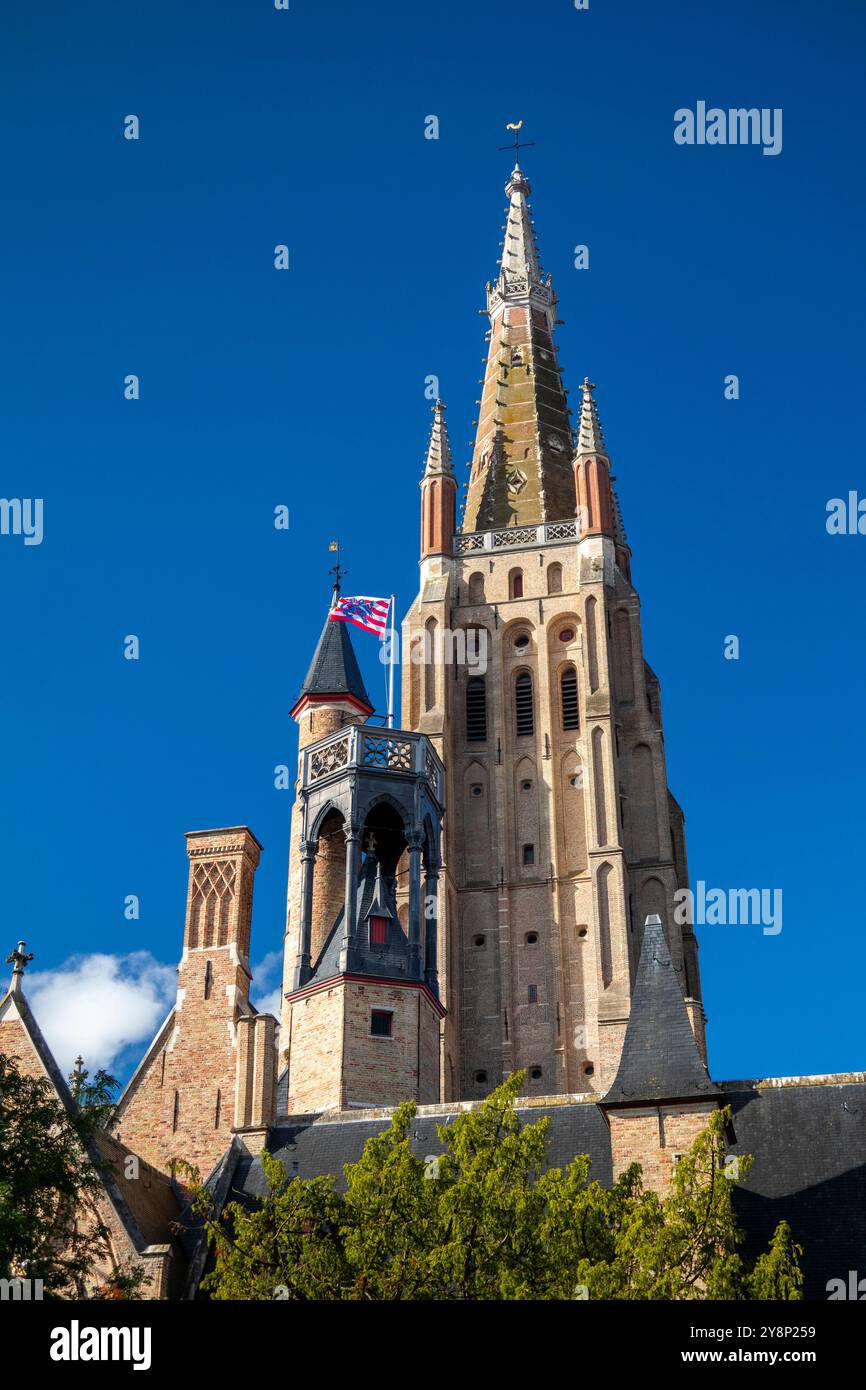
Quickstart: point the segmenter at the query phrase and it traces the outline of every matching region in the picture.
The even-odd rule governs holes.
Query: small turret
[[[421,486],[421,559],[434,555],[451,555],[456,518],[456,496],[457,486],[452,467],[450,443],[444,413],[446,406],[438,399],[434,407],[434,416]]]
[[[338,730],[348,724],[362,722],[373,712],[373,706],[368,696],[346,624],[331,620],[329,613],[299,695],[290,713],[299,725],[299,745],[301,750],[310,743]],[[339,595],[339,576],[333,591],[332,609]]]

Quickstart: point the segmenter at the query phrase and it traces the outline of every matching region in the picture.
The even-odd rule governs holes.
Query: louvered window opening
[[[562,721],[563,731],[579,729],[579,716],[577,678],[575,669],[571,668],[564,672],[561,681]]]
[[[525,672],[518,675],[515,686],[515,697],[516,731],[518,736],[532,735],[534,731],[534,721],[532,680],[530,675]]]
[[[466,733],[467,741],[485,741],[487,736],[486,709],[486,688],[484,679],[480,677],[471,677],[467,683],[466,696]]]

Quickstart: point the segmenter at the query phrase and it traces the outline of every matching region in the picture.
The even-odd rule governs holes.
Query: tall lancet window
[[[436,702],[436,668],[437,622],[435,618],[430,618],[425,625],[424,676],[424,703],[425,711],[431,710]]]
[[[486,741],[487,733],[486,702],[486,687],[485,678],[478,676],[468,678],[466,689],[466,741],[481,742]]]
[[[532,735],[534,731],[534,710],[532,676],[528,671],[522,671],[516,676],[515,687],[515,710],[516,732],[519,737]]]
[[[564,731],[577,730],[579,725],[578,691],[576,670],[574,666],[569,665],[564,668],[561,678],[561,693],[562,727]]]

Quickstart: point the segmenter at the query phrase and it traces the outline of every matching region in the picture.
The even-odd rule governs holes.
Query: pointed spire
[[[617,1075],[610,1089],[602,1099],[602,1105],[655,1103],[665,1101],[716,1098],[720,1093],[711,1080],[701,1057],[689,1019],[684,998],[672,963],[661,918],[655,914],[647,917],[632,1003]]]
[[[527,198],[531,195],[531,185],[517,163],[514,168],[505,188],[509,203],[498,289],[504,300],[513,295],[525,296],[530,287],[540,289],[547,299],[553,295],[548,286],[544,285]]]
[[[320,704],[344,699],[367,715],[373,712],[373,706],[368,696],[346,624],[340,621],[331,621],[330,614],[326,620],[311,663],[302,686],[300,694],[291,712],[294,718],[311,703]]]
[[[17,949],[13,950],[6,959],[6,964],[12,964],[13,968],[10,986],[11,993],[20,994],[22,990],[23,973],[28,963],[33,960],[33,953],[25,953],[26,942],[22,940],[18,942]]]
[[[596,387],[586,376],[581,386],[582,399],[578,431],[576,457],[587,455],[601,455],[608,457],[596,401],[592,394]]]
[[[393,915],[387,901],[384,881],[382,875],[381,860],[376,856],[376,869],[373,896],[366,917],[379,917],[392,920]],[[376,854],[375,844],[368,849],[369,854]]]
[[[573,450],[570,417],[553,338],[556,315],[556,294],[540,263],[528,202],[532,186],[517,163],[505,185],[509,201],[499,274],[496,283],[487,287],[487,311],[490,321],[488,356],[461,531],[468,532],[570,519],[574,514],[574,485],[571,460]]]
[[[424,477],[447,475],[453,475],[451,450],[447,424],[444,415],[446,408],[442,401],[437,399],[434,406],[434,415],[426,458]]]

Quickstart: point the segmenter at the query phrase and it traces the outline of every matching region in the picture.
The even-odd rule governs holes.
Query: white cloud
[[[55,970],[29,972],[24,985],[29,1003],[61,1070],[67,1075],[80,1053],[91,1075],[100,1067],[110,1070],[122,1053],[134,1044],[148,1044],[173,1003],[177,985],[176,968],[159,963],[147,950],[120,955],[98,954],[71,957]]]
[[[278,987],[267,994],[256,998],[253,1002],[260,1013],[268,1013],[273,1014],[279,1021],[282,1003],[282,990]]]
[[[251,990],[251,999],[256,1008],[261,1012],[273,1013],[279,1020],[282,1001],[282,991],[280,982],[282,966],[282,952],[278,950],[270,951],[256,964],[252,967],[253,983]]]

